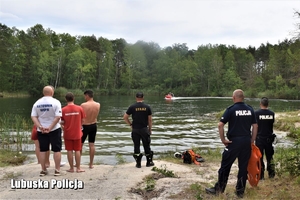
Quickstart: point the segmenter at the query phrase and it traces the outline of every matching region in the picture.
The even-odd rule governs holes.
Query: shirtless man
[[[90,159],[89,168],[92,169],[93,167],[93,163],[95,152],[95,148],[94,144],[96,136],[97,130],[97,118],[100,111],[100,103],[94,101],[93,98],[93,91],[91,90],[86,90],[84,93],[85,98],[86,102],[81,104],[81,106],[83,109],[86,115],[86,117],[83,121],[83,135],[81,140],[83,145],[88,135],[89,149]]]

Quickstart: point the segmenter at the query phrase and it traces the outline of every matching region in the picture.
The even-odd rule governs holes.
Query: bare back
[[[86,115],[86,118],[84,120],[83,125],[87,125],[94,124],[97,122],[97,118],[100,111],[100,103],[96,102],[92,100],[86,102],[81,104],[81,106],[83,109]]]

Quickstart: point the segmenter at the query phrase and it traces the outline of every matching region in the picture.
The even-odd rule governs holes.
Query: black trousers
[[[256,146],[260,149],[262,155],[261,162],[261,167],[262,165],[261,171],[263,176],[265,169],[265,165],[263,159],[265,153],[266,156],[267,165],[267,169],[269,176],[270,177],[274,177],[275,173],[275,166],[273,161],[274,149],[272,143],[269,138],[264,138],[258,137],[255,142]]]
[[[131,134],[132,140],[134,144],[134,154],[139,154],[140,152],[140,141],[142,141],[143,146],[145,154],[148,155],[151,153],[150,143],[151,143],[150,133],[148,128],[144,128],[140,129],[133,129]]]
[[[243,194],[245,190],[246,186],[247,176],[248,172],[247,171],[248,162],[250,158],[251,154],[251,138],[247,136],[243,136],[245,137],[236,137],[231,139],[232,143],[231,143],[226,147],[225,148],[223,153],[222,156],[221,166],[218,172],[218,181],[215,186],[218,191],[223,193],[225,190],[232,165],[236,159],[237,157],[238,161],[238,169],[239,167],[236,186],[236,192],[239,194]]]

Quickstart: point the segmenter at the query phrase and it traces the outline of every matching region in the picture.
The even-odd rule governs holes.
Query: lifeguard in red
[[[64,129],[63,127],[64,132],[63,136],[65,140],[80,140],[80,149],[78,150],[81,150],[81,146],[82,128],[82,119],[85,118],[85,114],[81,106],[80,106],[73,104],[71,105],[69,104],[63,108],[62,111],[63,114],[61,119],[62,119],[64,127]],[[75,150],[77,149],[72,149]]]
[[[75,151],[75,159],[77,170],[75,171],[79,172],[83,172],[85,171],[80,169],[80,159],[81,155],[80,152],[82,148],[81,140],[82,134],[82,126],[83,120],[86,116],[82,107],[74,104],[74,95],[70,92],[66,94],[65,98],[67,102],[67,106],[63,107],[62,110],[61,124],[62,124],[64,132],[63,136],[64,138],[65,148],[67,151],[67,155],[70,166],[69,170],[66,171],[70,172],[74,172],[73,157],[73,151]]]

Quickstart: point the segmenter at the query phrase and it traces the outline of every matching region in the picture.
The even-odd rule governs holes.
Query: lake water
[[[156,155],[162,154],[168,151],[173,152],[179,151],[180,152],[193,147],[200,147],[204,149],[210,148],[214,149],[224,147],[220,141],[217,128],[218,120],[214,117],[214,113],[220,112],[233,103],[231,98],[182,97],[172,101],[165,100],[164,97],[152,96],[145,96],[145,102],[151,106],[153,113],[153,130],[151,146]],[[123,121],[123,116],[129,105],[135,102],[134,96],[97,96],[93,99],[101,103],[101,110],[98,119],[98,130],[95,144],[96,150],[95,162],[107,164],[116,164],[116,155],[120,154],[125,160],[132,161],[133,144],[130,135],[131,128]],[[30,118],[31,108],[37,98],[0,98],[0,116],[4,113],[15,113]],[[276,112],[299,110],[300,106],[300,101],[296,101],[272,99],[270,101],[270,109]],[[259,99],[247,99],[244,101],[255,109],[259,109]],[[88,145],[86,140],[83,150],[83,163],[88,163]],[[33,156],[34,145],[26,145],[23,151]],[[282,138],[278,143],[283,145],[290,144],[290,141]],[[76,97],[75,103],[79,104],[84,101],[83,97]],[[63,154],[63,158],[66,162],[66,152],[64,149]],[[61,97],[62,106],[66,105],[65,101]],[[143,152],[142,145],[140,150]]]

